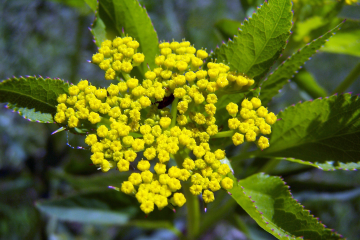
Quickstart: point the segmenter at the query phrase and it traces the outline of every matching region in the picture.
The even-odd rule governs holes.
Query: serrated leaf
[[[324,48],[320,49],[325,52],[326,52],[342,54],[346,54],[355,56],[360,57],[360,30],[357,29],[355,30],[344,32],[340,32],[334,36],[331,40],[325,44]]]
[[[330,161],[348,163],[352,162],[356,164],[359,160],[360,148],[360,101],[358,96],[351,96],[351,94],[335,95],[328,98],[316,100],[298,104],[290,107],[279,113],[278,116],[281,120],[276,122],[272,127],[272,133],[270,139],[270,147],[259,153],[260,156],[293,158],[300,159],[311,162],[324,163]],[[334,166],[341,167],[336,162]]]
[[[50,123],[54,122],[52,114],[48,113],[35,112],[35,109],[31,109],[18,107],[17,106],[16,104],[10,104],[10,103],[5,106],[10,109],[11,109],[19,114],[19,115],[28,120],[33,121],[44,123]]]
[[[237,37],[233,41],[229,41],[228,44],[224,44],[214,52],[218,62],[226,61],[232,69],[241,73],[245,73],[249,78],[254,78],[257,83],[263,75],[267,72],[270,67],[279,56],[286,44],[286,41],[290,34],[292,16],[291,7],[292,5],[290,0],[270,0],[269,2],[265,2],[251,18],[243,23]]]
[[[148,15],[146,10],[141,6],[137,0],[120,1],[116,0],[99,0],[98,9],[96,13],[96,17],[92,27],[92,34],[93,34],[97,45],[100,46],[101,42],[108,38],[111,39],[117,36],[121,36],[124,32],[137,40],[141,44],[137,51],[145,54],[145,61],[140,65],[139,69],[142,75],[148,70],[147,64],[152,68],[156,67],[154,58],[159,52],[157,34]]]
[[[7,102],[9,108],[19,112],[18,113],[31,121],[48,122],[54,122],[52,117],[56,112],[57,98],[60,94],[67,93],[68,91],[69,84],[64,82],[63,80],[38,77],[33,77],[29,77],[11,78],[0,82],[0,102]]]
[[[346,163],[331,161],[327,161],[323,163],[315,162],[311,162],[298,159],[290,158],[274,158],[277,160],[284,160],[292,162],[294,162],[306,165],[312,166],[325,171],[344,170],[355,170],[360,169],[360,161],[358,162],[352,162]]]
[[[335,28],[318,38],[309,43],[304,47],[295,53],[285,61],[272,73],[268,77],[261,85],[261,93],[260,98],[263,104],[267,104],[278,92],[288,81],[305,62],[319,49],[325,44],[326,40],[333,36],[335,31],[336,32],[341,24]]]
[[[235,178],[234,188],[229,191],[236,202],[265,230],[279,239],[317,239],[321,240],[342,239],[341,236],[324,227],[319,221],[309,214],[292,196],[286,185],[279,177],[275,177],[259,173],[242,180],[237,183]]]
[[[138,211],[134,205],[132,206],[131,199],[113,190],[105,190],[107,191],[82,193],[69,197],[37,202],[36,205],[41,211],[52,216],[54,216],[61,220],[97,224],[114,224],[119,225],[126,224],[130,218],[134,216]]]

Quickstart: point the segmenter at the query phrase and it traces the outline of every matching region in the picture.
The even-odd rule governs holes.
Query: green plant
[[[57,122],[63,130],[87,135],[86,143],[91,146],[93,163],[105,171],[117,166],[120,171],[129,170],[129,162],[135,161],[136,153],[147,148],[143,155],[149,160],[153,159],[154,150],[168,138],[167,145],[157,149],[159,162],[155,170],[158,175],[164,174],[164,166],[171,154],[179,168],[174,167],[168,172],[172,179],[171,185],[161,178],[151,188],[160,183],[171,189],[164,189],[166,198],[176,192],[169,200],[171,206],[182,206],[187,200],[188,218],[188,238],[196,238],[201,232],[198,196],[203,191],[204,203],[212,202],[214,195],[206,187],[216,192],[221,186],[230,192],[235,201],[264,229],[278,238],[337,239],[341,237],[327,229],[299,205],[291,196],[284,182],[279,178],[257,173],[238,182],[229,171],[234,168],[235,175],[239,167],[236,163],[251,157],[264,157],[295,162],[320,168],[325,170],[358,169],[357,155],[359,150],[358,134],[359,130],[359,97],[346,94],[307,102],[288,108],[276,117],[260,105],[267,104],[270,100],[295,72],[339,27],[334,29],[310,43],[283,63],[263,82],[263,78],[272,64],[280,55],[290,34],[292,17],[290,0],[266,2],[251,19],[245,22],[237,36],[229,44],[224,44],[208,57],[206,51],[193,49],[187,41],[158,44],[157,36],[145,11],[134,1],[115,2],[100,1],[98,15],[92,30],[100,52],[91,59],[105,71],[105,79],[117,79],[120,83],[108,86],[107,90],[89,86],[87,81],[81,81],[77,86],[70,86],[62,81],[32,77],[8,79],[0,84],[1,102],[9,102],[8,106],[30,120],[42,122]],[[232,164],[226,159],[222,149],[231,144],[240,145],[245,139],[249,142],[257,141],[260,150],[248,152],[243,149],[240,154],[231,158]],[[143,201],[139,196],[138,200],[143,204],[141,208],[147,214],[153,210],[155,204],[162,209],[169,202],[163,198]],[[139,175],[134,174],[119,187],[124,193],[132,194]],[[151,182],[150,161],[139,161],[138,167],[143,173],[140,178],[145,182]],[[132,208],[127,208],[123,217],[116,216],[119,223],[133,216]],[[114,142],[108,146],[112,151],[105,151],[106,140],[96,146],[97,136]],[[125,41],[128,50],[122,56],[111,47],[119,48]],[[208,178],[220,179],[211,184],[197,181]],[[110,193],[108,197],[120,202],[119,193]],[[188,158],[191,149],[198,160],[194,161]],[[271,132],[270,143],[262,136]],[[172,50],[178,54],[173,58],[167,57]],[[158,107],[171,102],[171,109]],[[181,186],[178,179],[182,180],[184,195],[179,192]],[[189,175],[195,176],[190,188]],[[69,108],[79,102],[82,107]],[[343,144],[344,137],[352,144]],[[185,128],[181,133],[176,124]],[[238,115],[238,103],[243,108]],[[221,174],[212,176],[212,170]],[[40,209],[46,210],[47,205],[42,205]],[[112,137],[107,133],[113,131],[112,135],[121,135]],[[185,74],[195,71],[192,76]],[[152,143],[159,138],[156,146]],[[119,122],[114,124],[115,117]],[[197,53],[197,57],[189,55]],[[161,137],[161,129],[165,132]]]

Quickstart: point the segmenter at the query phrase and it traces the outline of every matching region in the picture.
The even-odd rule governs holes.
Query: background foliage
[[[119,174],[101,174],[89,164],[89,152],[66,147],[67,140],[73,146],[82,145],[83,140],[80,136],[68,135],[64,132],[54,135],[49,135],[56,129],[55,125],[39,124],[26,121],[1,105],[0,112],[0,192],[0,238],[5,239],[43,239],[52,237],[90,239],[175,239],[185,228],[185,212],[179,211],[174,215],[171,211],[155,212],[147,220],[125,197],[103,187],[119,182]],[[94,18],[93,10],[82,1],[5,0],[0,6],[0,80],[15,76],[40,74],[52,78],[60,78],[75,83],[82,77],[100,86],[106,84],[99,69],[86,62],[96,50],[96,46],[88,29]],[[276,97],[270,101],[269,108],[276,113],[280,110],[297,102],[325,96],[338,90],[338,86],[360,62],[359,33],[360,25],[359,6],[342,6],[343,2],[321,0],[317,1],[297,0],[294,4],[294,24],[288,45],[277,65],[299,48],[333,28],[344,18],[348,20],[322,51],[316,54],[290,83],[286,85]],[[359,174],[344,171],[328,172],[294,162],[281,161],[274,152],[252,160],[236,161],[230,157],[236,155],[240,149],[230,147],[227,151],[237,175],[243,178],[260,171],[273,175],[281,175],[292,190],[294,197],[298,200],[327,226],[335,229],[349,239],[356,239],[360,234],[360,197]],[[180,40],[184,37],[196,46],[214,50],[221,42],[233,37],[244,18],[250,16],[257,6],[263,3],[258,0],[204,1],[167,1],[143,0],[142,4],[146,7],[160,40]],[[208,212],[203,217],[199,235],[205,240],[209,236],[220,239],[275,239],[265,232],[227,195],[217,196],[218,201],[208,206]],[[85,214],[84,204],[90,209],[95,209],[106,218],[116,219],[117,225],[100,224],[99,219],[87,217],[88,222],[81,224],[74,221],[77,213]],[[360,93],[360,77],[351,87],[340,90]],[[42,215],[34,205],[35,200],[39,209],[52,214],[52,218]],[[109,205],[104,199],[111,199],[123,205]],[[55,214],[60,211],[71,213],[61,218]],[[281,114],[293,114],[290,109]],[[249,157],[239,155],[238,160]],[[333,103],[330,98],[327,104]]]

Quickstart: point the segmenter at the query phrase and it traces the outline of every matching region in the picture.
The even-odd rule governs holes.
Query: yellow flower
[[[174,196],[174,200],[175,204],[179,207],[181,207],[186,203],[186,199],[184,195],[181,193],[175,193]]]

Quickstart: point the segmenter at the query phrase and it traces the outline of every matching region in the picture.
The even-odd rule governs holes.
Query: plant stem
[[[129,80],[131,78],[130,74],[129,74],[122,72],[123,78],[124,76],[125,81]]]
[[[231,137],[234,133],[236,131],[232,130],[228,130],[230,131],[226,131],[220,132],[210,137],[213,138],[218,138]]]
[[[342,93],[348,89],[352,83],[356,80],[359,75],[360,77],[360,63],[358,63],[344,80],[332,93],[333,94],[338,93]]]
[[[200,226],[200,212],[199,201],[197,197],[191,193],[189,189],[190,185],[190,181],[189,183],[188,181],[183,183],[183,191],[186,199],[187,213],[187,239],[190,240],[194,240],[198,234]],[[174,155],[174,158],[178,166],[181,166],[184,159],[188,156],[187,152],[183,150],[178,152],[178,153]]]
[[[177,105],[179,100],[179,98],[175,98],[172,103],[171,108],[171,123],[169,128],[171,129],[171,128],[175,126],[176,122],[177,109]]]

